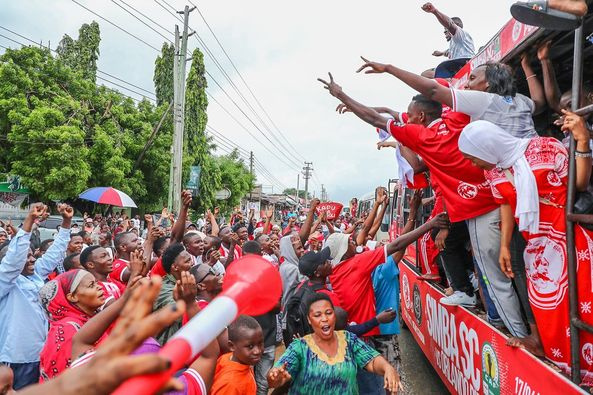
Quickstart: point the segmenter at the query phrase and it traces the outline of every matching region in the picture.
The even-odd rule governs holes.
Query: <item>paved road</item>
[[[440,394],[449,394],[449,392],[442,382],[437,374],[418,346],[408,329],[402,329],[399,339],[400,347],[402,355],[402,370],[401,375],[404,388],[404,394],[409,395]]]

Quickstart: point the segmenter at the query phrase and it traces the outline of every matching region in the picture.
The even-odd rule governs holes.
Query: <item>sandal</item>
[[[538,1],[517,2],[511,6],[510,10],[512,15],[516,20],[525,24],[552,30],[558,30],[567,31],[574,30],[581,25],[582,18],[569,13],[549,8],[547,0],[542,0]]]

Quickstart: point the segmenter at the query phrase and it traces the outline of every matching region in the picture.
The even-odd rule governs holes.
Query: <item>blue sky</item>
[[[290,157],[244,104],[207,55],[206,67],[221,86],[275,144],[269,143],[229,100],[213,81],[209,81],[209,92],[261,142],[257,142],[212,100],[208,112],[210,125],[247,151],[253,151],[257,159],[273,177],[258,172],[258,178],[268,192],[296,186],[297,158],[312,161],[316,173],[309,189],[319,194],[323,182],[331,199],[344,202],[355,196],[359,197],[397,175],[393,151],[375,149],[376,135],[374,130],[351,115],[338,115],[334,110],[338,102],[327,93],[316,80],[331,71],[344,90],[363,103],[405,109],[414,92],[392,77],[359,75],[354,72],[361,63],[359,55],[419,72],[436,65],[439,60],[431,56],[432,50],[447,48],[442,28],[433,16],[425,13],[420,8],[424,1],[402,0],[366,2],[337,0],[289,2],[265,0],[249,1],[229,0],[194,1],[220,40],[236,66],[267,112],[297,152],[292,161],[284,158]],[[83,9],[71,0],[36,0],[20,1],[0,0],[0,25],[54,48],[65,33],[76,38],[79,25],[95,20],[100,24],[102,37],[99,69],[153,92],[152,76],[157,52]],[[510,17],[508,9],[512,1],[455,0],[435,2],[435,6],[451,16],[460,16],[477,47],[484,45]],[[116,6],[114,1],[125,7],[119,0],[76,0],[159,49],[165,39]],[[273,131],[277,132],[254,101],[196,11],[190,15],[190,26],[195,29],[239,89]],[[153,0],[123,0],[128,4],[170,30],[170,34],[156,27],[159,32],[172,40],[176,20]],[[181,10],[186,3],[180,0],[166,0],[166,4]],[[0,46],[19,47],[14,43],[0,36]],[[24,40],[0,28],[0,34],[20,41]],[[189,39],[190,49],[198,45],[197,39]],[[264,145],[285,160],[281,161],[266,149]]]

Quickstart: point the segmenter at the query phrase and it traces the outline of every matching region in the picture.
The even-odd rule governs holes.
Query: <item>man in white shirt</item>
[[[451,18],[437,10],[432,3],[428,2],[421,7],[425,12],[433,14],[445,29],[444,33],[446,39],[449,43],[449,48],[444,51],[434,51],[432,56],[447,56],[450,60],[442,63],[435,69],[435,78],[450,78],[470,59],[475,55],[475,49],[472,37],[463,28],[463,23],[460,18],[456,17]]]

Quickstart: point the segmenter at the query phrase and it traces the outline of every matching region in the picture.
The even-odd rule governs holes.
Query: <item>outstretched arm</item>
[[[378,209],[383,199],[385,193],[382,187],[378,187],[376,192],[376,196],[377,196],[370,213],[365,221],[361,230],[358,234],[356,240],[356,245],[365,246],[369,233],[377,215]]]
[[[329,93],[347,106],[354,114],[365,122],[370,124],[378,128],[385,129],[388,119],[388,118],[382,116],[375,110],[356,101],[344,93],[341,87],[334,82],[333,76],[329,72],[330,81],[328,82],[320,78],[317,79],[324,84],[324,88],[329,90]]]
[[[450,89],[440,84],[436,81],[404,70],[391,65],[370,61],[363,57],[361,57],[365,63],[359,68],[357,72],[365,71],[365,74],[369,74],[388,73],[399,79],[406,84],[427,98],[437,101],[450,107],[453,107],[453,99]]]
[[[373,239],[374,239],[380,227],[387,208],[389,204],[389,198],[388,194],[386,194],[383,199],[382,205],[380,210],[378,214],[376,216],[372,226],[369,232],[369,236]]]
[[[422,10],[428,13],[432,13],[443,27],[447,29],[452,36],[456,33],[458,26],[453,22],[451,18],[436,9],[432,3],[428,2],[422,6]]]
[[[386,246],[387,255],[391,255],[398,251],[405,249],[409,245],[415,241],[425,233],[429,231],[434,228],[443,228],[449,226],[447,215],[446,213],[440,213],[432,219],[421,226],[417,228],[410,232],[400,236],[395,240]]]
[[[299,236],[303,245],[306,243],[311,231],[314,219],[315,209],[320,203],[320,199],[313,199],[310,203],[310,207],[305,221],[302,227],[299,232]]]

